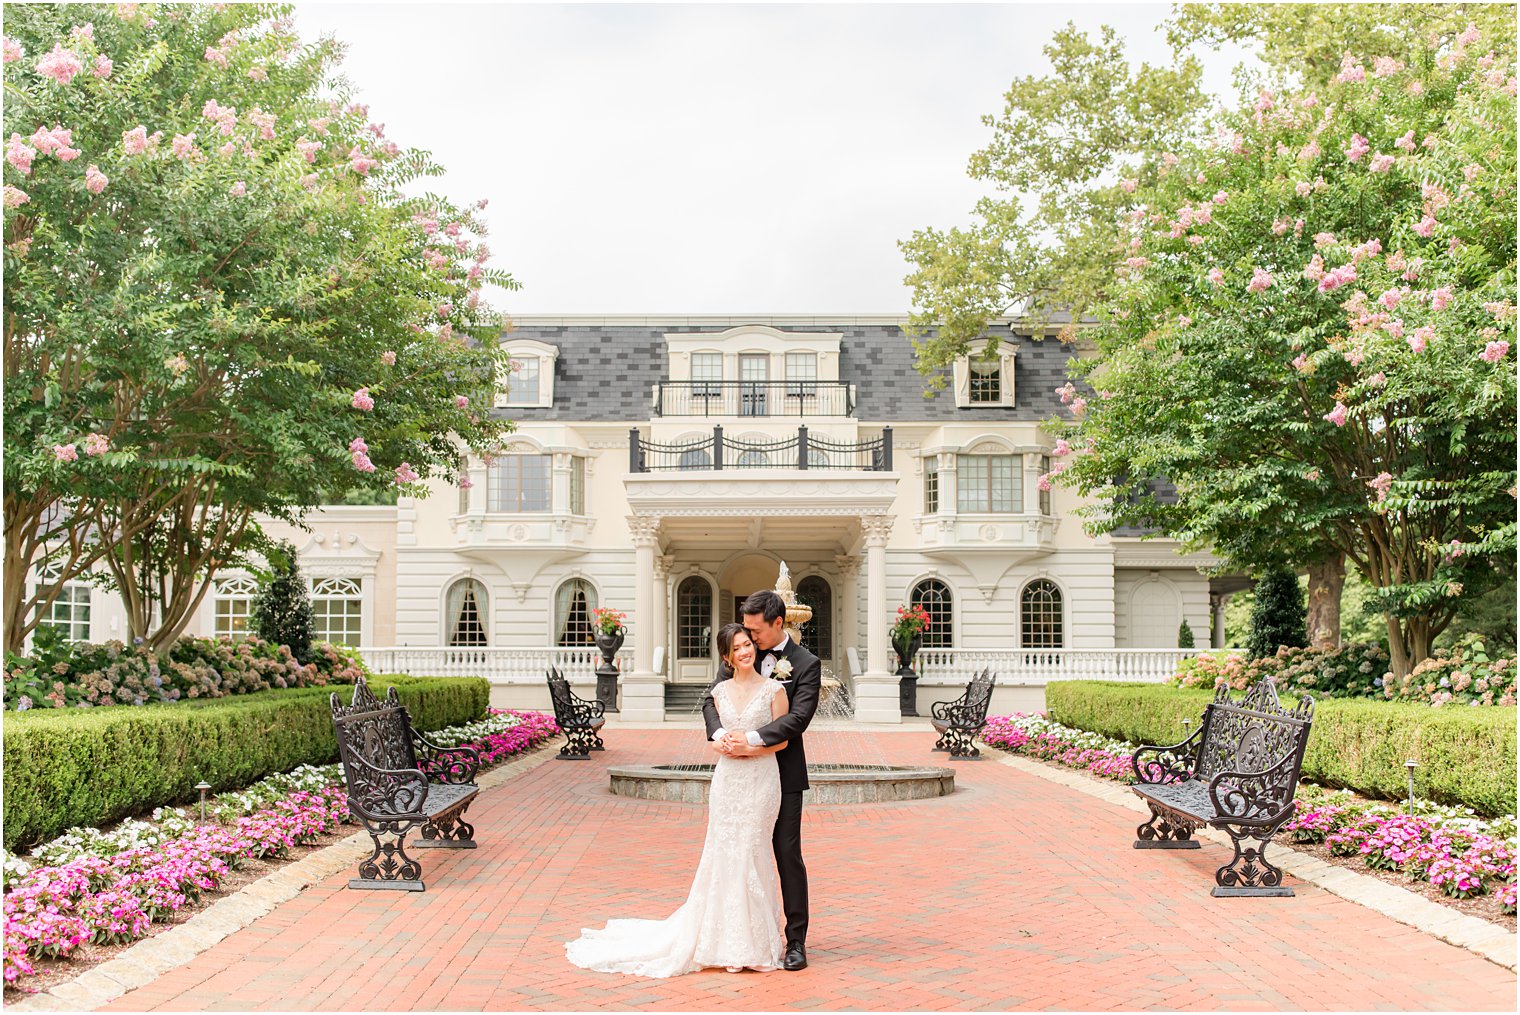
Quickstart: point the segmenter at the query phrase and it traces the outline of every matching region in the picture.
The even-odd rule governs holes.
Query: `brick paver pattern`
[[[699,973],[660,981],[586,972],[565,961],[563,942],[611,917],[666,917],[683,902],[701,850],[706,812],[701,806],[627,800],[609,795],[604,765],[693,760],[696,731],[614,730],[593,762],[548,762],[484,792],[471,811],[480,848],[470,851],[423,850],[426,894],[347,890],[348,871],[329,879],[149,985],[127,993],[109,1007],[122,1010],[884,1009],[895,1010],[1114,1009],[1515,1010],[1516,978],[1509,970],[1300,881],[1295,898],[1213,899],[1211,875],[1229,851],[1209,842],[1197,851],[1133,851],[1135,814],[989,760],[953,763],[931,751],[929,732],[868,734],[871,752],[893,764],[954,764],[958,789],[951,798],[884,805],[810,806],[804,811],[804,847],[813,891],[808,970],[795,973]]]

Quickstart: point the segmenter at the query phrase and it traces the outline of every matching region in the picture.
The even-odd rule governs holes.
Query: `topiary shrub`
[[[1286,568],[1272,568],[1262,574],[1255,587],[1255,603],[1251,616],[1251,628],[1246,647],[1252,659],[1272,656],[1283,646],[1293,648],[1307,646],[1306,607],[1296,573]]]
[[[1193,648],[1195,644],[1194,634],[1187,620],[1185,618],[1180,624],[1178,636],[1178,648]]]
[[[313,619],[306,583],[300,572],[294,546],[288,542],[281,542],[274,560],[274,575],[261,591],[253,606],[253,627],[260,638],[274,644],[287,646],[296,660],[303,664],[311,660],[312,644],[311,635]]]

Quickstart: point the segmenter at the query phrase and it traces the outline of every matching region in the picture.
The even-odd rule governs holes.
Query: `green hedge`
[[[1441,803],[1467,806],[1488,817],[1516,812],[1516,709],[1512,707],[1444,707],[1350,699],[1318,700],[1303,769],[1304,778],[1326,786],[1351,789],[1375,798],[1398,799],[1407,794],[1406,758],[1417,761],[1416,784],[1418,795]],[[1212,693],[1169,686],[1090,681],[1053,682],[1046,687],[1046,705],[1058,722],[1139,744],[1172,744],[1182,739],[1182,719],[1197,723]]]
[[[268,691],[246,696],[158,705],[4,713],[4,848],[33,846],[73,826],[100,826],[159,806],[195,800],[194,786],[203,779],[217,791],[239,790],[264,777],[305,764],[331,763],[338,755],[328,696],[336,691],[345,702],[353,689],[342,686]],[[371,679],[371,686],[381,698],[393,684],[420,731],[429,731],[483,717],[490,687],[485,679],[388,676]]]

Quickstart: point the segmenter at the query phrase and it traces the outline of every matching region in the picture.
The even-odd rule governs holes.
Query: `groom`
[[[780,810],[773,832],[773,848],[780,879],[786,922],[784,968],[792,972],[807,967],[805,941],[808,922],[807,877],[801,850],[801,816],[803,791],[809,787],[802,736],[817,710],[821,686],[821,660],[790,638],[784,630],[785,604],[777,593],[767,590],[751,594],[742,605],[743,624],[758,652],[757,665],[762,675],[780,680],[790,700],[788,713],[745,736],[722,729],[710,687],[702,705],[708,735],[722,753],[740,757],[756,754],[759,748],[787,741],[788,746],[776,754],[782,791]],[[720,662],[713,687],[733,674]]]

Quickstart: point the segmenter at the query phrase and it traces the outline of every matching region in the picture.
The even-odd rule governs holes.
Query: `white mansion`
[[[1203,575],[1215,559],[1135,534],[1095,538],[1084,535],[1071,491],[1038,489],[1055,444],[1040,422],[1057,414],[1070,346],[1032,339],[1012,320],[990,327],[1003,338],[996,359],[960,361],[944,390],[928,398],[898,317],[520,317],[501,340],[521,365],[495,402],[519,427],[503,454],[471,464],[468,489],[433,483],[427,496],[388,506],[331,506],[308,515],[309,532],[270,523],[266,528],[295,542],[312,589],[318,637],[360,646],[381,671],[486,675],[496,704],[545,707],[544,668],[560,664],[589,696],[595,654],[588,644],[593,607],[626,611],[629,638],[619,659],[623,716],[658,719],[689,685],[705,685],[714,670],[712,635],[748,593],[774,585],[779,561],[789,564],[798,596],[815,610],[803,637],[853,693],[857,719],[897,721],[898,683],[887,634],[899,604],[922,603],[933,620],[919,659],[921,711],[983,665],[999,671],[999,708],[1027,705],[1050,675],[1154,679],[1172,671],[1183,620],[1206,647],[1226,594],[1241,584]],[[71,637],[99,641],[122,637],[124,626],[114,595],[82,584],[69,588],[51,616]],[[245,629],[255,587],[250,577],[222,574],[190,634],[235,634]]]

